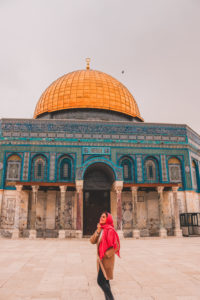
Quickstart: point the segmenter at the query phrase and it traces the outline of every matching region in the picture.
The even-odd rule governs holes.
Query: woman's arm
[[[91,237],[90,236],[90,241],[92,244],[96,244],[98,240],[100,234],[97,232],[97,229]]]
[[[105,255],[108,259],[109,258],[115,254],[115,250],[112,246],[111,248],[107,249],[105,253]]]
[[[117,241],[117,246],[115,249],[113,246],[107,249],[105,253],[105,256],[108,258],[114,255],[119,249],[119,244],[117,240],[116,243]],[[113,239],[113,236],[112,231],[109,231],[108,234],[108,239]]]
[[[97,225],[97,229],[92,236],[91,235],[90,241],[92,244],[96,244],[100,235],[101,231],[101,227],[99,223]]]

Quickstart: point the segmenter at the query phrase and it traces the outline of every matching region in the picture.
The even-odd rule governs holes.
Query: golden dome
[[[126,87],[117,80],[107,74],[96,70],[89,69],[76,71],[66,74],[55,81],[44,91],[37,104],[34,114],[34,119],[45,113],[49,113],[67,109],[82,108],[90,108],[108,110],[118,112],[137,118],[142,121],[143,121],[138,108],[136,101]]]

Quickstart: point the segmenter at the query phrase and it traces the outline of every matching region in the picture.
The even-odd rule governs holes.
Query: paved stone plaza
[[[44,240],[40,239],[34,240],[22,239],[20,240],[0,239],[0,300],[40,300],[44,299],[53,300],[80,300],[84,299],[91,300],[103,300],[104,296],[96,283],[96,247],[90,244],[88,239],[78,240],[60,240],[52,239]],[[115,278],[111,283],[113,292],[116,300],[130,300],[134,299],[147,300],[153,299],[166,300],[195,300],[200,299],[200,238],[177,238],[173,237],[168,239],[151,238],[136,240],[130,239],[126,239],[121,242],[121,259],[116,258],[115,273]]]

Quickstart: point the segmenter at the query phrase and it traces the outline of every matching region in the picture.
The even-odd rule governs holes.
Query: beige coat
[[[115,258],[115,252],[117,252],[119,248],[119,244],[116,250],[113,247],[106,250],[105,254],[102,260],[100,260],[98,250],[99,243],[98,242],[100,235],[97,234],[97,232],[96,230],[92,236],[91,235],[90,242],[93,244],[97,244],[97,271],[99,271],[99,264],[100,264],[102,271],[106,279],[109,280],[113,279],[113,274]]]

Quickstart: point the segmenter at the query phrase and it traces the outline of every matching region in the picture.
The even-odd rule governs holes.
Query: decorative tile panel
[[[50,153],[50,169],[49,178],[52,182],[53,181],[55,180],[55,163],[56,153]]]
[[[29,162],[30,154],[29,152],[25,152],[24,154],[24,158],[23,171],[23,180],[26,180],[24,181],[28,180],[29,168]]]
[[[142,165],[142,157],[141,155],[137,155],[136,157],[137,165],[137,180],[138,182],[142,182],[143,180]]]
[[[126,229],[131,229],[133,224],[133,211],[132,196],[130,192],[123,192],[122,195],[122,216],[123,228]]]
[[[17,132],[46,133],[59,133],[64,132],[72,134],[74,133],[79,134],[111,134],[115,135],[124,134],[129,135],[129,138],[136,138],[136,135],[143,138],[144,135],[157,137],[161,139],[161,136],[182,136],[182,140],[186,134],[186,127],[181,125],[170,124],[162,125],[164,124],[141,123],[137,123],[123,122],[123,124],[120,122],[109,123],[103,122],[82,121],[54,120],[36,120],[28,119],[24,120],[12,119],[7,119],[2,121],[2,132]],[[190,132],[190,137],[198,137],[195,135]]]
[[[168,181],[167,170],[166,163],[166,159],[165,155],[161,155],[161,159],[162,173],[162,180],[164,181]]]
[[[83,147],[82,149],[82,153],[85,154],[96,154],[101,155],[110,154],[110,147]]]

